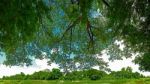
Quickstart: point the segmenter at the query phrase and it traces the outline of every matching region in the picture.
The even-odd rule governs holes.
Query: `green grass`
[[[39,80],[0,80],[0,84],[150,84],[150,79],[145,79],[147,78],[143,79],[129,79],[131,80],[127,79],[129,80],[125,79],[121,80],[120,79],[116,80],[100,80],[94,81],[88,80],[74,81],[68,81],[64,80],[66,81],[62,80],[53,81]]]

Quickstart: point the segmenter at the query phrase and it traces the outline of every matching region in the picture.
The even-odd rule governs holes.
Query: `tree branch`
[[[72,22],[74,23],[70,24],[63,34],[60,40],[61,41],[65,36],[65,34],[75,26],[76,26],[76,25],[79,21],[81,18],[81,16],[79,17],[74,21]]]
[[[92,32],[90,23],[87,19],[87,29],[86,27],[87,31],[87,32],[89,36],[91,42],[92,40],[92,43],[94,39],[93,38],[93,32]]]
[[[111,7],[110,6],[107,1],[103,0],[102,1],[107,7]]]
[[[94,35],[91,28],[92,28],[92,27],[89,21],[87,19],[87,26],[86,30],[87,28],[87,32],[89,36],[90,40],[88,50],[91,46],[92,50],[93,53],[95,51],[94,46],[94,37],[93,39]]]

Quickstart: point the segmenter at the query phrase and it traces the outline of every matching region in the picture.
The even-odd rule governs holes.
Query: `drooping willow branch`
[[[94,40],[93,38],[93,34],[89,20],[87,20],[87,27],[86,25],[87,32],[91,42],[95,41]]]
[[[92,27],[89,20],[87,20],[86,27],[86,28],[88,35],[90,42],[89,40],[89,45],[88,50],[91,46],[93,51],[94,51],[94,35],[92,29]]]
[[[70,23],[68,27],[63,34],[60,40],[60,41],[64,39],[62,38],[64,38],[66,33],[72,29],[72,28],[76,26],[76,23],[77,25],[80,21],[81,17],[80,15],[75,21],[74,20],[72,24]]]

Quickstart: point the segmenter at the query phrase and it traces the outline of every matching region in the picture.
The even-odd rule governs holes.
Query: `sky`
[[[18,74],[22,72],[26,74],[32,74],[32,73],[46,69],[50,69],[51,70],[53,68],[58,68],[59,66],[57,64],[53,63],[51,65],[47,65],[47,61],[49,60],[45,59],[41,60],[37,59],[34,60],[34,64],[28,67],[26,66],[13,66],[9,67],[2,64],[2,62],[5,58],[1,56],[0,57],[0,78],[2,78],[4,76],[8,76]],[[137,72],[136,71],[141,73],[146,76],[150,76],[150,72],[140,72],[138,68],[140,66],[133,64],[135,63],[132,63],[133,58],[125,59],[124,57],[123,60],[116,60],[112,62],[111,63],[108,59],[108,55],[107,57],[106,53],[103,53],[102,57],[107,63],[108,61],[109,68],[113,71],[117,71],[121,70],[121,68],[130,66],[131,68],[132,66],[133,72]],[[97,65],[96,67],[94,67],[92,68],[98,69]]]

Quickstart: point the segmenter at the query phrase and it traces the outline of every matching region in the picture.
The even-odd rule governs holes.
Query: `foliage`
[[[29,76],[30,77],[25,79],[39,80],[40,78],[40,80],[44,80],[48,78],[51,73],[42,71],[38,71],[40,72],[36,72]]]
[[[146,60],[146,56],[150,56],[149,51],[150,53],[150,28],[149,30],[150,24],[150,5],[149,0],[88,0],[32,0],[28,1],[22,0],[0,0],[0,11],[1,9],[0,18],[0,47],[1,51],[6,52],[6,60],[3,64],[10,65],[26,65],[28,66],[32,64],[32,57],[38,58],[40,59],[45,58],[49,59],[49,63],[54,62],[58,64],[67,71],[69,69],[76,66],[74,65],[79,62],[81,66],[83,62],[85,68],[86,64],[91,66],[87,68],[97,65],[106,69],[107,65],[103,60],[99,60],[94,54],[100,54],[102,50],[107,48],[111,56],[111,51],[118,51],[118,47],[112,47],[108,48],[109,46],[113,46],[114,41],[120,39],[118,40],[123,40],[127,50],[125,51],[132,51],[142,53],[144,53],[136,59],[141,59],[137,62],[141,67],[139,69],[149,71],[150,68],[147,68],[147,64],[150,60]],[[92,58],[92,62],[85,61],[75,62],[75,58],[81,56],[86,60]],[[53,56],[51,52],[53,49],[57,50],[55,55]],[[121,56],[114,56],[110,59],[119,58],[123,55],[117,54]],[[47,53],[47,55],[43,57],[42,53],[43,51]],[[95,16],[98,14],[100,16]]]
[[[150,69],[149,65],[150,67],[149,59],[150,61],[150,52],[146,53],[145,52],[142,56],[136,57],[135,62],[136,63],[140,65],[140,68],[138,69],[142,70],[149,71]]]
[[[60,72],[60,70],[58,69],[52,69],[52,71],[47,71],[49,72],[45,71],[42,71],[36,72],[31,75],[27,75],[23,74],[23,73],[12,76],[8,77],[10,76],[5,76],[4,75],[3,80],[56,80],[60,79],[67,80],[80,80],[87,79],[96,80],[100,79],[106,75],[108,75],[103,71],[101,71],[93,69],[89,70],[77,71],[70,72],[65,74],[65,73]]]
[[[121,68],[123,69],[120,71],[116,71],[118,72],[113,71],[109,74],[108,74],[104,71],[102,71],[94,69],[84,70],[78,71],[74,71],[66,73],[61,72],[59,69],[52,69],[52,71],[42,71],[36,72],[30,75],[26,75],[23,73],[18,74],[11,76],[5,76],[1,79],[4,80],[90,80],[88,79],[93,80],[105,80],[120,79],[134,79],[132,78],[136,79],[143,78],[144,76],[137,72],[132,72],[132,69],[129,67],[125,68]]]
[[[3,78],[1,79],[6,80],[12,80],[16,79],[20,80],[24,80],[26,76],[25,75],[25,74],[21,72],[20,74],[17,74],[13,76],[7,77],[8,76],[3,76]]]
[[[62,76],[62,71],[61,73],[59,69],[54,69],[51,71],[42,71],[36,72],[31,75],[27,75],[23,74],[23,73],[12,76],[8,77],[10,76],[5,76],[4,75],[3,80],[56,80],[61,78]]]
[[[118,79],[124,79],[125,78],[129,79],[136,78],[134,79],[139,78],[143,77],[144,76],[137,72],[132,72],[132,68],[130,67],[126,67],[128,68],[122,68],[121,71],[115,71],[117,72],[114,71],[110,73],[111,76]]]
[[[63,74],[62,75],[62,71],[61,73],[59,69],[52,69],[52,71],[49,77],[48,78],[48,79],[55,80],[61,78]]]
[[[143,59],[146,53],[149,58],[150,54],[148,54],[150,51],[150,38],[149,40],[150,32],[150,13],[150,5],[149,1],[145,0],[121,0],[123,1],[117,0],[110,0],[109,5],[110,3],[110,8],[109,6],[107,15],[109,19],[109,24],[108,26],[112,28],[113,31],[116,38],[120,38],[120,39],[124,40],[124,44],[127,45],[125,46],[132,49],[132,51],[142,53],[141,56],[137,57],[139,60],[140,58],[139,62],[135,62],[140,65],[140,69],[143,70],[149,71],[150,69],[147,68],[147,61],[148,62],[150,62],[150,60],[147,60]],[[142,61],[143,63],[140,62]],[[144,64],[145,62],[146,64]]]
[[[48,6],[42,1],[44,0],[37,0],[39,1],[33,0],[28,1],[20,0],[21,1],[13,0],[10,1],[2,0],[0,2],[0,8],[1,12],[0,17],[0,38],[1,38],[0,42],[1,48],[5,50],[5,52],[11,53],[11,52],[15,51],[18,46],[22,46],[33,39],[34,39],[35,36],[37,31],[38,31],[41,21],[40,20],[41,18],[46,16],[48,15],[48,11],[50,10]]]
[[[93,5],[98,1],[90,0],[83,0],[77,1],[74,3],[69,0],[61,1],[63,0],[41,0],[35,1],[37,0],[26,1],[20,0],[22,1],[9,1],[8,5],[5,5],[6,1],[2,0],[0,5],[3,12],[0,16],[1,20],[2,20],[0,24],[0,35],[1,39],[0,42],[0,46],[3,52],[6,52],[6,60],[4,64],[12,66],[13,65],[26,65],[28,66],[32,64],[32,57],[38,58],[40,59],[44,58],[48,58],[50,62],[48,63],[55,62],[60,65],[60,67],[64,68],[64,70],[75,66],[73,63],[75,58],[77,58],[80,56],[83,56],[85,61],[81,61],[81,66],[83,62],[85,64],[87,64],[82,67],[84,67],[88,64],[90,65],[87,68],[98,65],[99,66],[106,67],[106,63],[102,60],[99,60],[92,55],[94,55],[101,50],[103,50],[111,41],[111,34],[106,30],[105,32],[105,26],[103,25],[100,30],[99,25],[95,25],[98,23],[98,19],[94,19],[92,15],[91,16],[90,11],[93,11],[92,7],[96,8],[96,10],[94,9],[95,12],[100,4],[103,5],[101,0],[100,2],[99,0],[97,6]],[[61,50],[53,56],[54,55],[50,52],[54,49]],[[47,53],[46,57],[41,56],[43,51]],[[86,58],[93,58],[92,62],[88,62]],[[10,20],[15,17],[14,21]],[[96,27],[94,26],[98,26],[98,28]],[[101,43],[101,45],[98,44]],[[105,37],[107,36],[108,38]]]
[[[86,73],[85,71],[74,71],[70,72],[66,74],[65,74],[63,79],[66,80],[82,80],[87,78]]]
[[[90,70],[75,71],[67,73],[64,77],[65,80],[82,80],[87,79],[94,80],[98,80],[102,78],[107,75],[106,72],[93,69],[88,69]]]
[[[106,74],[106,72],[97,70],[95,69],[89,69],[91,70],[87,70],[86,73],[86,74],[89,78],[89,79],[93,80],[97,80],[103,78]]]

